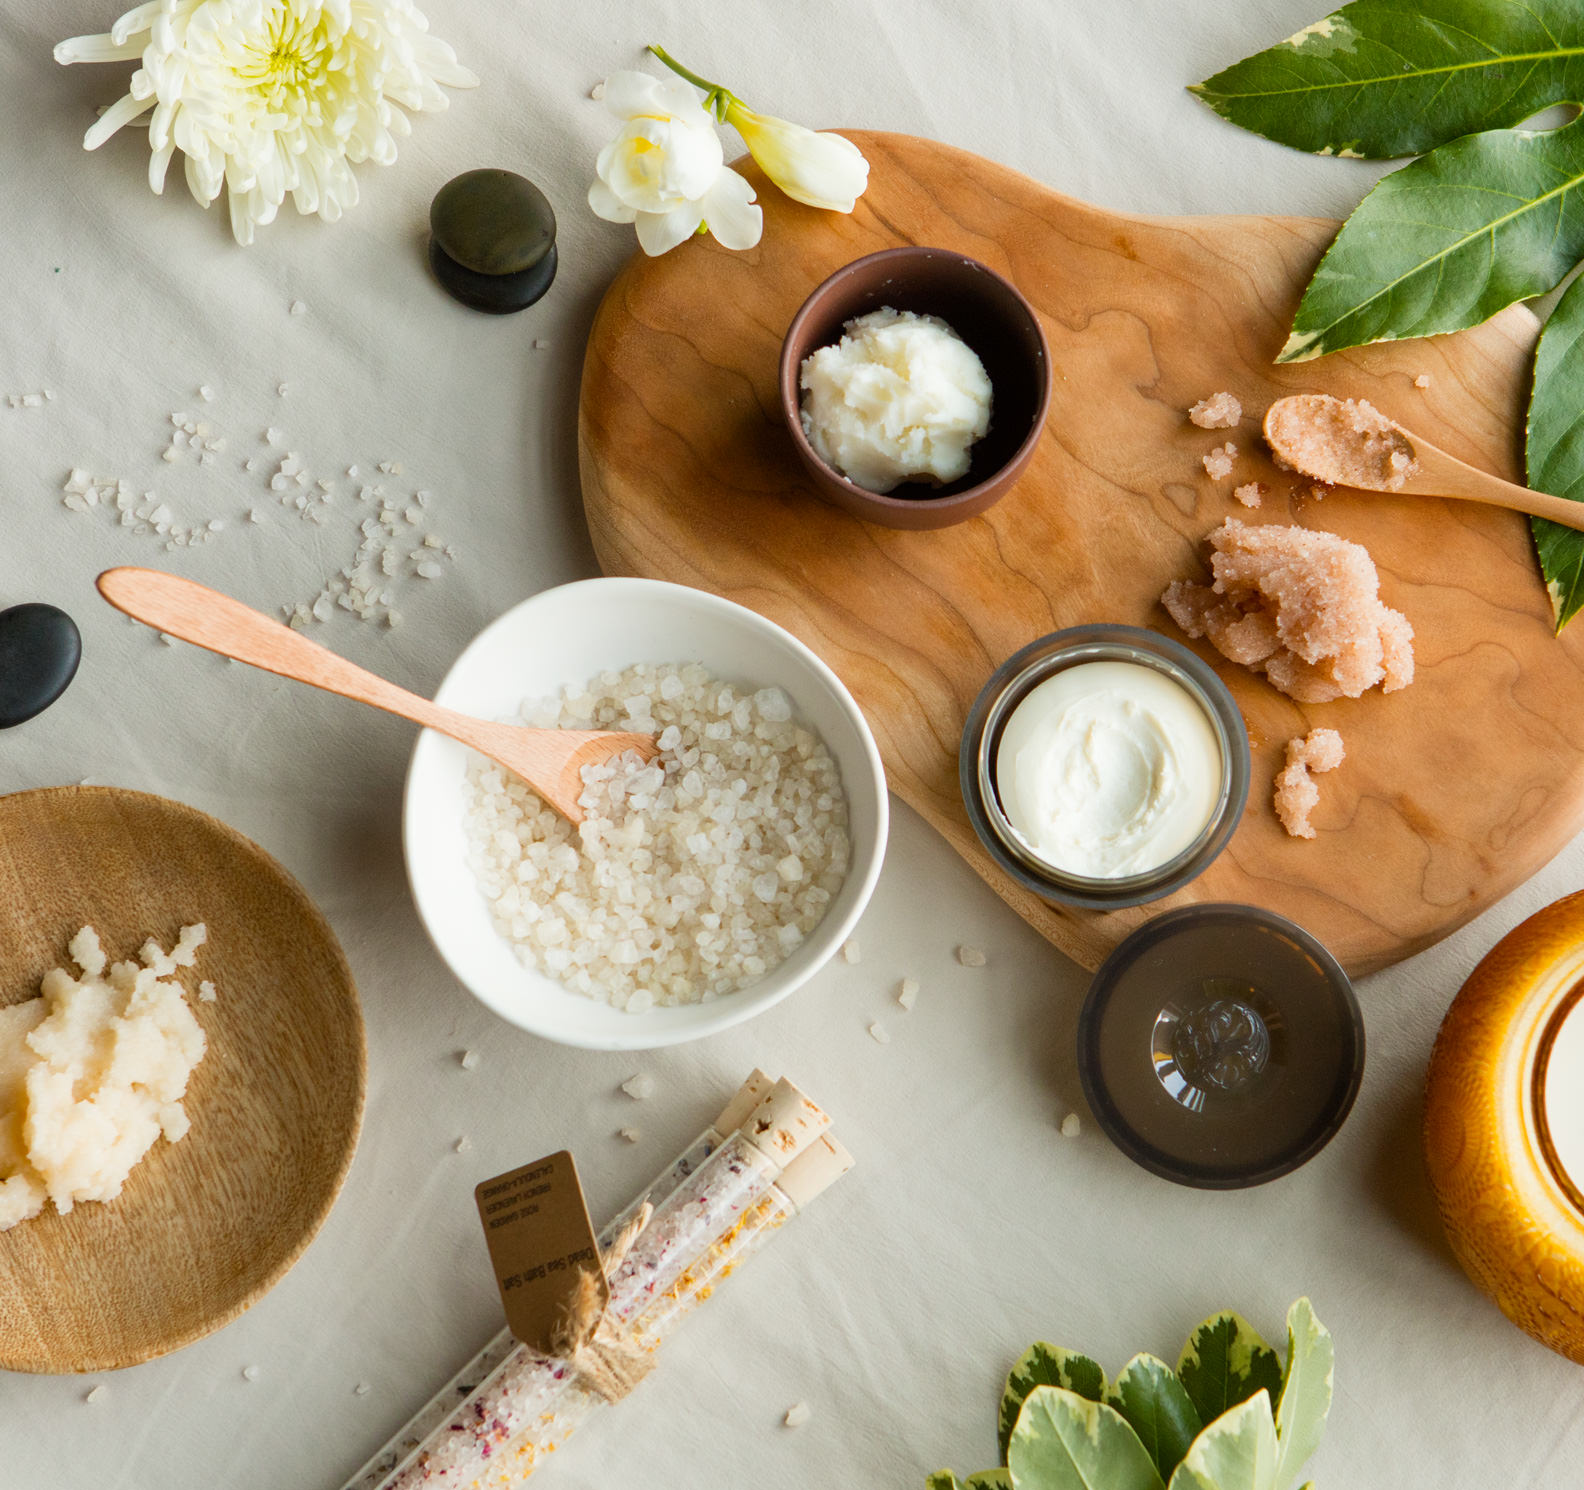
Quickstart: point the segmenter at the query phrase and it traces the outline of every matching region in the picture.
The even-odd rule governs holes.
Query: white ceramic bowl
[[[469,865],[464,832],[464,776],[471,751],[448,739],[424,730],[411,757],[404,802],[404,846],[409,879],[421,919],[441,956],[469,990],[504,1020],[559,1043],[594,1049],[647,1049],[689,1041],[739,1024],[777,1003],[810,978],[847,939],[869,900],[881,867],[888,830],[888,804],[882,763],[869,727],[844,685],[816,655],[788,632],[750,610],[705,592],[658,581],[614,578],[583,581],[548,590],[511,609],[482,632],[459,657],[437,693],[437,703],[487,719],[515,718],[523,700],[551,695],[568,683],[581,683],[603,670],[640,663],[698,661],[726,682],[781,687],[792,697],[798,718],[821,735],[839,766],[848,803],[852,853],[848,877],[823,920],[791,956],[744,990],[708,1002],[631,1014],[566,990],[547,976],[525,967],[497,930]]]

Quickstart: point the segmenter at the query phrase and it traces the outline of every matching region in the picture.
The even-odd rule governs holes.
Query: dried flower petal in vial
[[[94,150],[127,124],[151,110],[149,185],[159,193],[176,149],[185,155],[185,179],[194,198],[205,207],[226,187],[232,232],[238,244],[252,243],[255,228],[272,222],[288,194],[299,212],[334,221],[359,198],[352,162],[393,163],[397,138],[411,132],[407,113],[444,110],[448,101],[440,86],[465,89],[478,83],[449,46],[429,34],[427,20],[410,0],[155,0],[128,11],[103,35],[80,36],[57,44],[54,60],[63,65],[87,62],[139,63],[128,93],[106,110],[84,137],[84,148]]]

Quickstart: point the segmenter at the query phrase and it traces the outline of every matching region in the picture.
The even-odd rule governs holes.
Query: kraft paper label
[[[564,1319],[581,1270],[594,1278],[602,1307],[608,1300],[608,1285],[599,1262],[596,1239],[572,1154],[564,1150],[478,1184],[474,1193],[509,1327],[517,1341],[543,1354],[553,1354],[556,1326]]]

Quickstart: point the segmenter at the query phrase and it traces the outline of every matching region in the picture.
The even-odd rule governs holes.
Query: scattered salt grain
[[[418,577],[431,580],[442,577],[444,571],[441,565],[433,561],[427,561],[417,564],[415,571]]]
[[[604,99],[606,90],[606,82],[602,80],[593,85],[588,96],[592,100],[599,101]]]
[[[1253,482],[1236,487],[1232,494],[1235,500],[1248,508],[1257,508],[1261,505],[1263,494],[1266,489],[1263,483]]]
[[[654,1078],[646,1073],[638,1073],[622,1083],[620,1089],[633,1100],[646,1100],[653,1095],[655,1088]]]
[[[204,402],[212,402],[214,397],[214,389],[209,385],[200,385],[197,391],[197,396]]]
[[[289,310],[290,315],[297,316],[305,314],[307,309],[306,303],[299,299],[295,299],[290,303]]]
[[[1063,1137],[1071,1139],[1080,1135],[1082,1126],[1080,1117],[1075,1113],[1068,1113],[1063,1119],[1060,1126],[1060,1131]]]
[[[1431,383],[1431,379],[1428,374],[1422,373],[1414,378],[1413,383],[1415,387],[1422,390],[1430,387]]]
[[[354,1394],[361,1397],[368,1395],[371,1390],[370,1384],[366,1382],[361,1381],[354,1386]]]
[[[86,1393],[83,1400],[87,1403],[94,1403],[103,1399],[106,1394],[106,1388],[102,1383],[95,1386]]]
[[[861,959],[861,948],[858,938],[852,937],[845,942],[840,950],[843,960],[849,964],[858,964]]]
[[[472,1147],[471,1142],[467,1135],[462,1135],[456,1141],[454,1145],[454,1151],[458,1153],[468,1152]]]
[[[917,981],[911,978],[903,978],[899,983],[896,996],[896,1001],[904,1010],[911,1011],[916,1001],[919,990],[919,985]]]
[[[261,1374],[260,1369],[257,1365],[249,1365],[242,1369],[241,1374],[244,1380],[251,1383],[258,1380]]]
[[[1214,394],[1194,404],[1189,411],[1189,419],[1195,426],[1205,429],[1227,429],[1235,427],[1242,417],[1242,409],[1239,400],[1227,391]]]
[[[541,338],[535,338],[532,344],[534,349],[542,350],[547,349],[551,346],[551,342],[547,339]]]
[[[198,995],[201,1002],[215,1002],[217,998],[216,985],[211,981],[205,980],[200,983]]]
[[[890,1035],[881,1023],[877,1021],[871,1023],[868,1027],[868,1031],[871,1037],[876,1043],[883,1045],[890,1043]]]
[[[638,1129],[631,1127],[624,1127],[618,1130],[617,1136],[631,1144],[639,1143],[642,1135]]]
[[[289,391],[289,385],[286,381],[282,381],[277,386],[277,396],[282,398],[286,397]]]
[[[956,950],[956,956],[958,961],[962,966],[974,968],[986,966],[986,955],[981,949],[961,944]]]
[[[477,1051],[470,1049],[460,1054],[459,1063],[462,1069],[470,1071],[478,1068],[480,1057]]]
[[[812,1413],[808,1403],[800,1401],[789,1408],[784,1417],[784,1425],[789,1428],[799,1428],[811,1420]]]

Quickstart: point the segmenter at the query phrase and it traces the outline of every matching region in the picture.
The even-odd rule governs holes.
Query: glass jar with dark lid
[[[1167,1179],[1198,1188],[1227,1189],[1257,1185],[1292,1172],[1319,1152],[1341,1127],[1359,1091],[1366,1049],[1363,1022],[1349,979],[1317,938],[1274,912],[1246,905],[1207,903],[1172,910],[1151,920],[1117,946],[1094,976],[1079,1018],[1078,1067],[1085,1096],[1099,1126],[1134,1162]]]

